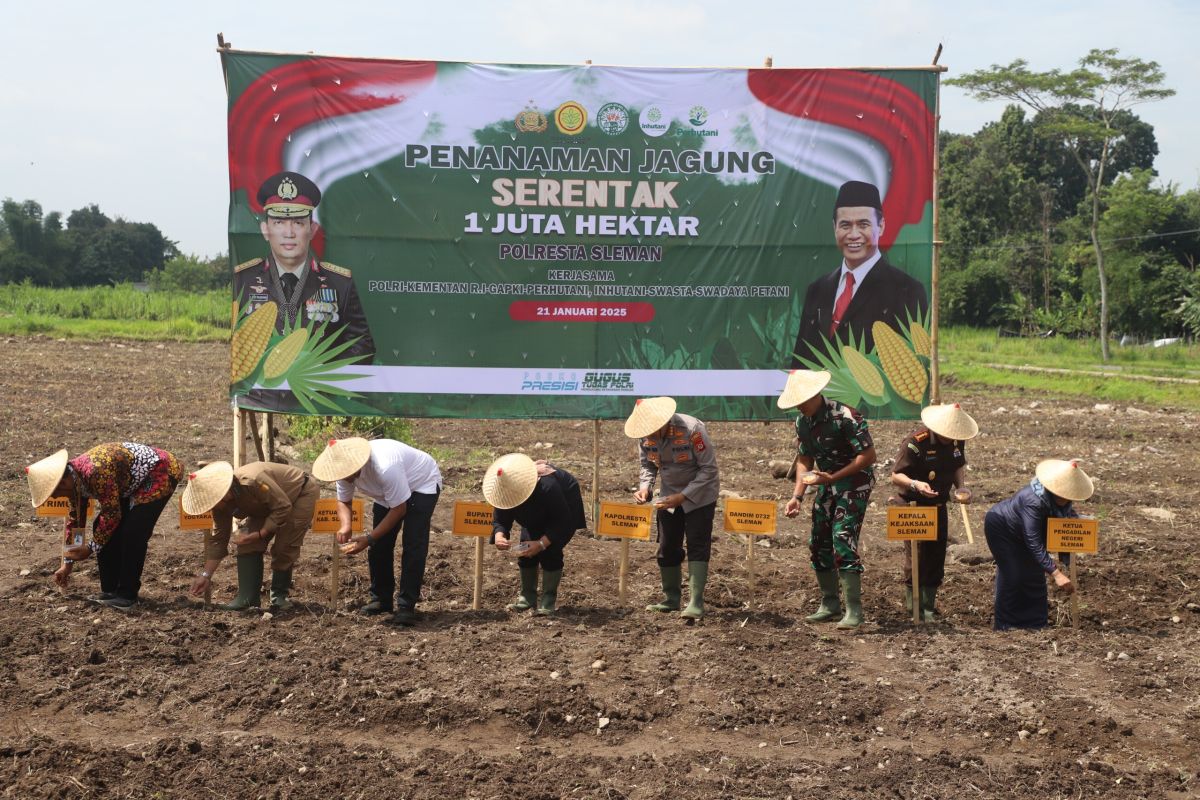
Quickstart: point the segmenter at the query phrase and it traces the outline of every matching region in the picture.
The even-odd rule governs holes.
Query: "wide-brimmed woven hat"
[[[370,443],[362,437],[352,437],[344,439],[331,439],[325,449],[314,462],[312,472],[315,477],[324,481],[337,481],[357,472],[366,464],[370,457]]]
[[[495,460],[488,468],[483,480],[482,489],[485,498],[489,504],[498,509],[512,509],[527,500],[533,492],[538,479],[536,465],[530,457],[521,453],[509,453]]]
[[[1036,467],[1035,474],[1044,487],[1057,496],[1073,501],[1085,501],[1094,493],[1094,482],[1078,465],[1078,460],[1069,460],[1049,459],[1041,462]]]
[[[793,370],[789,375],[784,389],[778,399],[777,404],[780,409],[789,409],[800,405],[820,393],[830,381],[832,376],[828,371]]]
[[[626,437],[639,439],[649,436],[656,432],[669,422],[676,410],[677,404],[673,398],[664,396],[638,399],[632,412],[626,421],[624,429]]]
[[[196,472],[190,473],[188,482],[182,497],[182,505],[184,512],[190,515],[201,515],[211,510],[225,495],[232,485],[234,469],[230,463],[223,461],[217,461],[208,464]]]
[[[66,449],[61,449],[52,455],[26,467],[26,470],[33,507],[36,508],[44,504],[62,479],[65,472],[68,459],[68,453]]]
[[[958,403],[927,406],[921,412],[921,420],[929,430],[941,437],[953,440],[968,440],[978,435],[979,431],[978,425],[972,417],[962,410]]]

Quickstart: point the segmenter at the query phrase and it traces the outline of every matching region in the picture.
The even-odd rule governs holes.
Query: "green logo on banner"
[[[603,133],[613,136],[619,135],[627,129],[629,122],[629,112],[626,107],[618,103],[607,103],[601,107],[597,113],[596,124]]]
[[[696,105],[689,110],[688,119],[692,125],[698,127],[702,126],[707,122],[708,116],[708,111],[704,106]]]

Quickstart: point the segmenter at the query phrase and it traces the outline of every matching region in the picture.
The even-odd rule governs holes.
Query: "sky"
[[[1034,70],[1069,69],[1092,48],[1118,48],[1123,56],[1158,61],[1175,96],[1134,110],[1155,129],[1160,152],[1156,164],[1160,177],[1185,191],[1200,186],[1200,50],[1193,41],[1200,28],[1200,2],[1181,0],[990,1],[860,0],[856,2],[661,0],[451,0],[443,3],[353,0],[279,3],[212,1],[186,4],[139,0],[63,1],[12,3],[5,9],[0,82],[0,198],[38,201],[45,211],[69,212],[95,202],[106,215],[154,224],[185,253],[208,257],[227,251],[228,174],[225,130],[226,96],[215,39],[220,31],[235,49],[391,58],[520,63],[583,63],[654,66],[759,67],[769,55],[777,67],[911,66],[930,63],[940,42],[948,77],[1024,57]],[[999,117],[1003,103],[979,103],[954,87],[942,87],[942,130],[966,134]]]

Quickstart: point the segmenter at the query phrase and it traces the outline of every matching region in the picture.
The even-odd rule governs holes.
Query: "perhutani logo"
[[[556,126],[561,133],[569,135],[576,135],[583,131],[587,123],[587,111],[581,104],[575,101],[567,101],[560,105],[555,112],[554,117]]]
[[[639,115],[639,126],[646,135],[654,137],[663,136],[670,126],[670,120],[660,106],[655,103],[642,109]]]
[[[691,125],[698,128],[703,126],[707,122],[708,116],[708,111],[704,106],[696,105],[689,109],[688,120]]]
[[[584,376],[582,388],[586,390],[601,390],[631,392],[635,389],[631,372],[587,372]]]
[[[581,388],[575,372],[556,372],[549,371],[544,372],[524,372],[521,388],[522,392],[564,393],[577,391]]]
[[[619,135],[627,129],[629,122],[629,112],[626,107],[614,102],[603,105],[597,113],[596,124],[604,134],[614,136]]]
[[[520,112],[515,119],[515,125],[518,131],[525,133],[540,133],[545,131],[548,126],[548,121],[545,115],[539,110],[533,107],[533,101],[530,101],[530,105]]]

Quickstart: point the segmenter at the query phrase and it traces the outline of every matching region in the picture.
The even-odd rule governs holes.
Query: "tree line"
[[[49,287],[85,287],[147,281],[153,289],[174,289],[197,291],[230,286],[228,259],[223,255],[209,259],[185,254],[152,223],[110,218],[95,203],[73,211],[65,219],[60,211],[44,212],[42,206],[34,200],[16,201],[8,197],[0,205],[0,284],[23,282]]]

